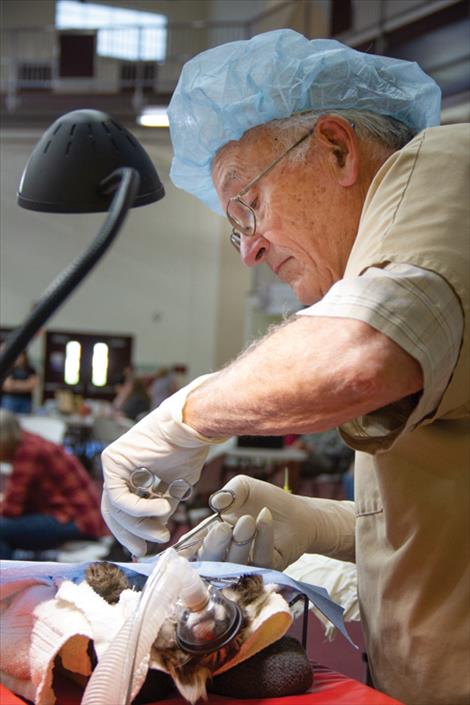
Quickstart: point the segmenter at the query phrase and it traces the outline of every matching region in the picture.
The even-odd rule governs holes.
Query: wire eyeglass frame
[[[282,153],[256,176],[248,182],[239,193],[229,199],[226,209],[226,216],[232,228],[229,238],[231,243],[238,252],[240,252],[241,236],[252,237],[256,234],[256,216],[253,208],[242,200],[243,196],[266,175],[286,156],[294,149],[306,140],[314,131],[314,126]],[[237,203],[242,213],[246,214],[247,220],[246,224],[241,223],[233,214],[233,203]]]

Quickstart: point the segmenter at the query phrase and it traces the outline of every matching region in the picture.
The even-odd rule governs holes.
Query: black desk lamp
[[[4,380],[17,357],[26,347],[36,333],[93,268],[114,240],[130,208],[152,203],[164,197],[164,188],[148,155],[133,135],[108,115],[100,111],[83,109],[71,112],[61,117],[48,128],[34,149],[22,176],[18,194],[18,205],[30,210],[61,213],[109,212],[98,234],[87,250],[69,265],[49,286],[21,326],[10,334],[0,354],[0,384]]]

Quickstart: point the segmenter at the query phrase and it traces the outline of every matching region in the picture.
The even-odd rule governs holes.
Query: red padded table
[[[235,698],[210,695],[207,701],[199,701],[205,705],[404,705],[398,701],[383,694],[363,684],[358,681],[342,675],[318,664],[312,664],[314,673],[314,683],[309,692],[301,695],[278,698],[248,699],[239,700]],[[80,705],[81,692],[75,684],[64,681],[58,694],[57,705]],[[25,701],[13,694],[0,684],[0,705],[24,705]],[[174,697],[169,699],[155,701],[154,705],[189,705],[182,697]]]

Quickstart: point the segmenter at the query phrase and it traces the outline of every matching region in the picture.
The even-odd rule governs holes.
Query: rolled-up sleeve
[[[390,264],[384,268],[370,267],[359,277],[342,280],[335,284],[320,302],[299,312],[298,315],[351,318],[363,321],[390,338],[420,363],[423,374],[423,389],[418,401],[411,405],[397,403],[344,425],[342,429],[347,437],[356,436],[362,439],[385,437],[390,433],[396,436],[406,430],[410,430],[435,411],[450,380],[457,361],[462,340],[464,324],[463,314],[459,299],[452,288],[440,275],[423,268],[407,264]]]

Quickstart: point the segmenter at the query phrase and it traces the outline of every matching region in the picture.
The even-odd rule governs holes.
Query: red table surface
[[[309,692],[301,695],[276,698],[239,699],[209,694],[208,701],[199,701],[205,705],[404,705],[398,701],[375,690],[357,681],[342,675],[318,664],[313,664],[314,676],[314,682]],[[80,705],[81,691],[74,683],[64,681],[58,694],[56,705]],[[24,705],[24,701],[0,684],[0,705]],[[188,705],[187,701],[180,697],[175,697],[168,699],[160,700],[148,705]]]

